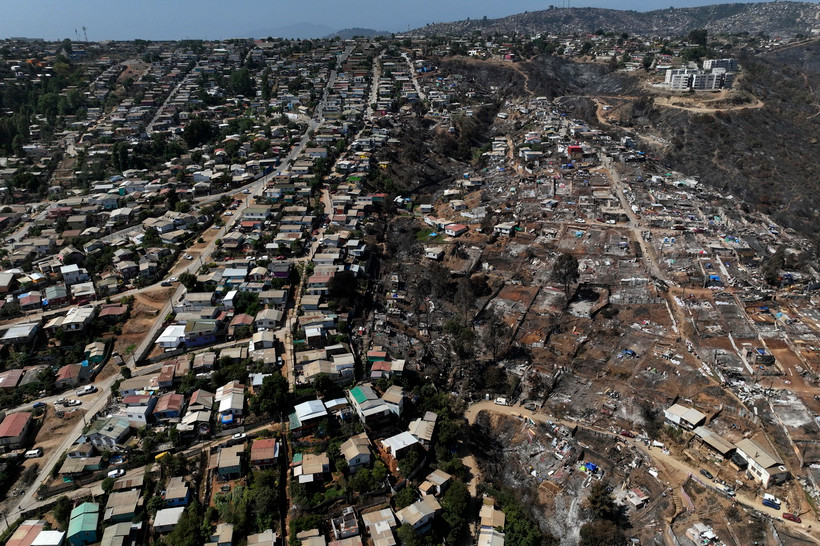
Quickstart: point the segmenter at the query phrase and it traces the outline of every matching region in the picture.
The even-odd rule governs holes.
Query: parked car
[[[765,493],[763,497],[762,503],[763,505],[774,509],[779,510],[781,506],[780,500],[772,495],[767,493]]]
[[[107,476],[109,478],[113,478],[115,479],[125,475],[126,471],[123,469],[118,469],[107,472]]]
[[[82,405],[82,401],[75,399],[70,399],[66,401],[64,405],[69,407],[73,407]]]
[[[193,256],[189,254],[185,254],[187,255],[184,255],[184,259],[189,260],[193,260]]]
[[[246,438],[248,436],[244,433],[237,433],[233,435],[232,434],[232,439],[235,440],[242,440]]]
[[[60,398],[53,403],[56,405],[65,405],[67,401],[68,400],[64,398]]]
[[[783,519],[791,521],[797,523],[802,523],[802,521],[800,517],[794,514],[790,513],[783,513],[782,515]]]
[[[160,283],[162,287],[168,287],[172,286],[172,284],[171,282],[166,280],[167,281],[163,281]]]
[[[705,469],[701,469],[700,472],[700,473],[708,479],[712,479],[715,477],[709,471]]]
[[[33,409],[37,409],[46,407],[46,403],[42,402],[37,402],[32,405]]]
[[[84,395],[93,393],[97,391],[97,388],[93,385],[87,385],[83,387],[80,387],[82,388],[76,390],[75,393],[78,396],[82,396]]]
[[[26,451],[24,455],[25,459],[36,458],[40,457],[44,454],[42,449],[38,447],[31,450]]]

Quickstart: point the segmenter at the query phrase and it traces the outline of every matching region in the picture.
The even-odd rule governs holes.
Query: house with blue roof
[[[98,541],[98,534],[97,530],[99,521],[99,513],[100,507],[99,503],[87,502],[74,508],[71,512],[67,535],[69,543],[73,546],[83,546],[94,543]]]

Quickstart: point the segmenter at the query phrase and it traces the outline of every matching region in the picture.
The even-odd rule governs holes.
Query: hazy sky
[[[82,27],[86,26],[89,40],[122,39],[170,39],[191,38],[214,39],[248,36],[252,33],[299,23],[311,23],[338,29],[359,27],[398,32],[430,23],[452,21],[466,18],[499,17],[527,11],[546,9],[549,4],[562,6],[562,0],[535,1],[531,0],[404,0],[80,0],[0,0],[0,38],[20,36],[50,39],[76,38],[75,28],[82,38]],[[638,9],[643,11],[670,7],[688,7],[722,2],[703,0],[644,0],[640,2],[620,0],[571,0],[571,7],[591,6],[619,9]]]

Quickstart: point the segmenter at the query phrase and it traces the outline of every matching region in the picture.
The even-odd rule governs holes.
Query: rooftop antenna
[[[75,36],[77,41],[79,41],[79,34],[76,28],[75,29]]]
[[[85,42],[87,43],[88,41],[87,30],[86,26],[82,26],[82,30],[84,31]]]

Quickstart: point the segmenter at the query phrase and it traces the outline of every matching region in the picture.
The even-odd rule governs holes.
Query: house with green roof
[[[373,428],[378,427],[390,422],[391,418],[391,409],[389,405],[382,400],[369,384],[364,384],[355,387],[349,390],[349,398],[352,405],[363,425]]]
[[[97,529],[99,521],[99,513],[100,507],[99,503],[86,502],[74,508],[71,512],[70,519],[68,528],[67,539],[72,546],[84,546],[88,544],[92,544],[98,541],[98,536]]]

